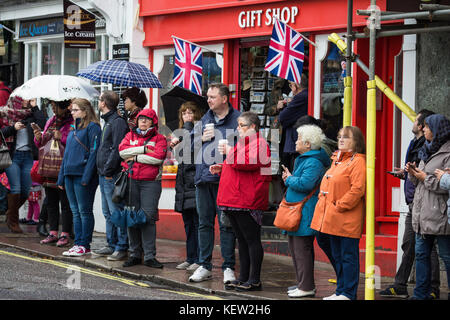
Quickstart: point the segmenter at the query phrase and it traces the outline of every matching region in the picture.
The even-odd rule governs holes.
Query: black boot
[[[39,220],[36,230],[39,234],[40,235],[46,237],[50,234],[49,233],[46,227],[46,222],[40,219]]]

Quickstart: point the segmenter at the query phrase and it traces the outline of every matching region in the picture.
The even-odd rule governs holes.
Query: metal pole
[[[375,254],[374,245],[375,233],[375,203],[374,199],[375,191],[375,162],[376,140],[376,93],[375,70],[376,38],[376,0],[371,0],[371,9],[372,13],[370,18],[369,67],[369,79],[367,83],[367,113],[366,136],[366,177],[366,245],[365,274],[365,300],[374,300],[375,296],[374,292],[375,282],[374,274],[375,268],[374,258]]]
[[[402,29],[392,30],[381,31],[377,33],[377,38],[383,37],[394,36],[404,35],[409,34],[413,34],[435,32],[445,32],[450,31],[450,26],[441,26],[437,27],[417,28]],[[363,33],[357,33],[353,36],[356,38],[366,38],[370,37],[367,34]]]
[[[401,13],[385,14],[381,14],[381,21],[392,20],[415,19],[427,19],[432,20],[437,17],[444,17],[450,15],[450,9],[445,9],[443,10],[428,11],[416,12]],[[358,10],[355,12],[359,15],[370,15],[370,10]]]
[[[343,126],[350,126],[352,117],[352,56],[352,43],[353,39],[352,34],[352,27],[353,5],[353,0],[348,0],[348,8],[347,13],[348,17],[347,28],[347,44],[348,48],[346,56],[346,76],[344,79],[344,103],[343,122]]]

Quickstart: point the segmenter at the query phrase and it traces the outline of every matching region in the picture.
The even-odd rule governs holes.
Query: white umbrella
[[[99,92],[87,81],[77,77],[65,75],[41,75],[43,76],[38,76],[27,81],[21,86],[17,88],[12,92],[11,96],[18,96],[26,100],[37,98],[45,98],[56,101],[61,101],[76,98],[80,98],[91,99],[99,95]]]

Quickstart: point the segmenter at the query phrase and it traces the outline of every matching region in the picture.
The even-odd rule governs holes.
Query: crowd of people
[[[156,232],[163,162],[170,147],[180,160],[176,180],[175,211],[181,213],[186,235],[186,258],[175,267],[192,273],[188,281],[199,282],[211,279],[215,219],[219,224],[224,287],[228,290],[247,291],[262,290],[261,271],[264,255],[261,239],[261,229],[264,212],[268,209],[269,188],[272,178],[270,145],[260,132],[260,117],[251,111],[240,112],[231,106],[229,88],[223,84],[211,84],[207,90],[208,111],[202,116],[198,105],[191,101],[183,103],[178,112],[180,133],[166,137],[158,132],[159,120],[153,108],[144,108],[148,102],[144,92],[138,88],[126,89],[120,98],[114,91],[103,91],[99,99],[98,108],[104,122],[103,129],[91,103],[85,99],[50,101],[54,116],[47,120],[35,102],[9,97],[6,108],[0,108],[2,119],[1,132],[8,144],[13,164],[5,170],[9,188],[6,213],[8,229],[15,233],[21,233],[18,210],[30,196],[32,184],[44,187],[45,197],[39,216],[30,213],[24,223],[38,222],[38,232],[46,237],[39,243],[70,248],[62,255],[76,257],[90,254],[95,220],[93,210],[95,191],[100,186],[103,213],[106,224],[106,246],[92,253],[105,256],[111,261],[124,261],[123,268],[141,264],[154,268],[164,268],[157,258]],[[286,232],[297,283],[286,290],[290,298],[314,297],[316,293],[314,274],[314,239],[328,257],[336,274],[337,284],[335,293],[323,300],[355,300],[360,276],[359,241],[363,233],[366,181],[365,142],[362,131],[356,126],[341,127],[335,140],[326,135],[319,120],[307,115],[307,80],[303,75],[300,84],[289,82],[292,97],[280,97],[273,103],[271,114],[278,115],[284,135],[281,177],[287,202],[295,203],[306,200],[298,230]],[[417,277],[412,299],[427,299],[439,294],[439,270],[435,242],[449,276],[450,264],[450,122],[445,116],[421,110],[412,129],[415,136],[408,150],[404,169],[396,169],[395,175],[405,180],[406,200],[410,208],[403,243],[403,259],[394,284],[382,292],[385,296],[406,295],[406,284],[415,257]],[[56,174],[37,178],[32,168],[44,165],[45,147],[51,143],[62,153]],[[144,221],[124,227],[114,222],[113,216],[124,211],[145,215]],[[113,197],[116,179],[125,171],[129,179],[125,197],[119,201]],[[235,275],[235,246],[238,242],[239,274]],[[121,97],[125,103],[125,117],[117,109]]]

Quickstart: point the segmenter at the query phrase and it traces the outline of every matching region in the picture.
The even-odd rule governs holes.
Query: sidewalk
[[[164,269],[155,269],[140,265],[127,268],[122,267],[123,261],[117,262],[108,261],[105,257],[101,257],[91,254],[84,257],[62,257],[62,252],[68,248],[59,248],[53,245],[42,245],[38,242],[42,239],[35,231],[35,226],[20,225],[25,234],[14,234],[9,232],[4,221],[4,216],[0,216],[0,246],[7,246],[40,256],[86,266],[120,274],[131,278],[150,281],[168,285],[173,287],[208,295],[214,294],[225,299],[251,299],[256,300],[265,299],[288,300],[299,300],[287,297],[286,288],[295,284],[295,275],[292,261],[290,257],[265,253],[261,274],[263,290],[254,292],[244,293],[224,289],[221,267],[222,260],[220,254],[220,249],[217,245],[213,254],[213,280],[197,283],[192,283],[187,280],[191,274],[183,270],[177,270],[175,266],[185,260],[185,242],[160,239],[157,240],[157,259],[164,264]],[[335,279],[335,274],[330,264],[319,262],[315,262],[316,297],[312,298],[305,298],[311,300],[319,300],[334,293],[335,289],[335,284],[329,282],[328,279]],[[107,243],[104,233],[94,233],[92,248],[94,250],[101,248]],[[358,300],[364,300],[364,276],[362,273],[358,290]],[[392,282],[393,278],[381,278],[381,285],[382,290]],[[446,289],[441,290],[441,300],[447,300]],[[378,293],[376,289],[375,300],[384,300]],[[237,271],[239,267],[238,254],[236,250]],[[411,285],[408,290],[412,293]]]

